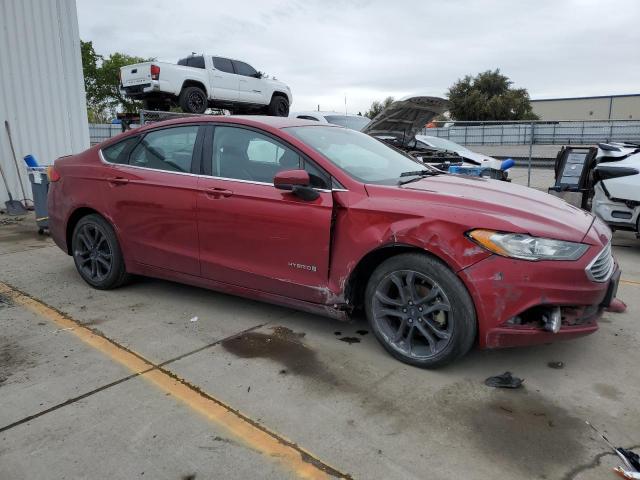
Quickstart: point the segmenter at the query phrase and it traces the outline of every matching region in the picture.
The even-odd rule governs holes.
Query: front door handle
[[[233,193],[232,191],[227,189],[221,188],[208,188],[210,189],[206,189],[205,194],[209,197],[217,199],[218,198],[231,196]]]
[[[129,183],[129,179],[121,177],[112,177],[114,178],[109,178],[107,179],[109,183],[116,186],[121,185],[125,185]]]

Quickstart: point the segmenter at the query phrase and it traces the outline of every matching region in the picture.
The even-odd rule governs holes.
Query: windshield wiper
[[[418,170],[416,171],[410,171],[401,173],[399,177],[416,177],[411,179],[399,182],[399,185],[404,185],[404,184],[419,180],[421,178],[428,176],[432,176],[439,175],[443,173],[436,170]]]

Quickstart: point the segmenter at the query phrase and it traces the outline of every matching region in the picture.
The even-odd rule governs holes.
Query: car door
[[[143,135],[127,141],[124,148],[117,144],[101,152],[108,169],[105,180],[106,188],[104,197],[112,220],[118,232],[126,258],[142,265],[194,275],[200,275],[196,206],[197,176],[192,173],[193,159],[200,154],[201,135],[205,132],[197,125],[182,125],[149,131]]]
[[[201,270],[204,277],[257,290],[313,302],[326,302],[325,293],[328,282],[329,255],[333,200],[329,188],[322,189],[317,200],[305,201],[290,192],[278,190],[273,186],[273,176],[279,171],[299,168],[303,166],[313,173],[314,183],[327,187],[331,182],[324,173],[297,152],[277,139],[258,130],[235,126],[216,126],[204,140],[203,175],[199,178],[197,199]]]
[[[238,101],[239,97],[239,76],[234,72],[232,61],[229,59],[221,57],[212,57],[213,69],[209,71],[211,85],[214,99]]]
[[[235,71],[238,75],[239,79],[239,100],[248,103],[265,104],[264,83],[258,76],[258,72],[251,66],[247,63],[235,60],[232,60],[233,66]]]

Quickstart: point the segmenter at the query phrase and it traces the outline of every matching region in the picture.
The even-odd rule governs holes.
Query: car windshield
[[[354,130],[361,131],[364,127],[370,123],[370,119],[366,117],[362,116],[350,115],[324,115],[327,122],[349,128]]]
[[[345,128],[326,126],[306,126],[304,127],[290,127],[285,130],[299,139],[324,156],[338,167],[354,178],[364,183],[397,184],[403,173],[430,170],[427,166],[412,158],[390,147],[366,134]]]
[[[437,137],[429,136],[416,136],[417,140],[425,143],[435,148],[445,150],[456,152],[463,151],[469,151],[468,149],[456,143],[446,139]]]

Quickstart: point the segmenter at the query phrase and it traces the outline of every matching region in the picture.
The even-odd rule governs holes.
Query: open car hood
[[[362,132],[381,139],[400,147],[406,147],[414,138],[418,131],[424,128],[426,124],[438,115],[444,113],[449,107],[449,102],[444,98],[425,96],[412,96],[394,102],[379,114],[364,128]]]

